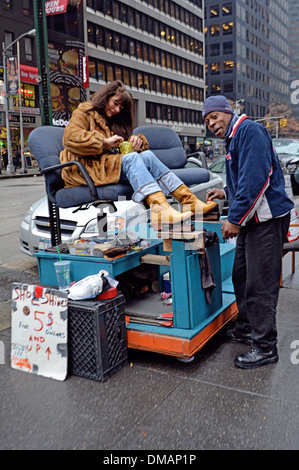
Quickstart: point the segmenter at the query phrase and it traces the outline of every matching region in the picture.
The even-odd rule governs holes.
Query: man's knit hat
[[[206,115],[210,113],[211,112],[218,111],[227,113],[232,114],[234,114],[234,112],[226,97],[221,95],[214,95],[216,96],[211,96],[206,99],[203,106],[202,115],[203,120],[205,119]]]

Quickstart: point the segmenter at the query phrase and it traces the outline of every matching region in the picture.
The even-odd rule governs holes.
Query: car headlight
[[[84,230],[84,233],[93,233],[98,234],[98,223],[96,218],[91,220],[90,220],[86,226]]]
[[[33,210],[32,206],[30,206],[30,207],[27,211],[25,215],[23,220],[24,220],[25,223],[30,224],[32,216]]]
[[[125,227],[125,219],[124,219],[120,217],[116,217],[112,218],[109,218],[107,228],[108,232],[117,232],[121,230]]]

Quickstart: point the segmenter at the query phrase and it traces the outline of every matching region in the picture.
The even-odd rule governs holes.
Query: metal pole
[[[7,141],[7,145],[8,163],[6,171],[7,174],[14,174],[14,168],[12,159],[11,146],[11,140],[9,122],[9,99],[7,91],[7,86],[6,65],[5,43],[3,41],[2,45],[3,57],[3,64],[4,86],[5,97],[6,109],[6,125]]]
[[[45,4],[44,0],[35,0],[33,3],[36,34],[36,45],[38,69],[40,84],[39,82],[40,105],[42,124],[43,126],[47,125],[49,126],[53,125],[52,120],[52,109],[50,85],[49,70],[48,47],[48,40],[47,23],[45,11]]]
[[[19,99],[20,119],[20,130],[21,150],[21,173],[27,173],[27,169],[25,168],[24,147],[24,137],[23,126],[22,105],[22,93],[21,88],[20,67],[20,52],[19,41],[17,41],[17,52],[18,72],[18,83]]]

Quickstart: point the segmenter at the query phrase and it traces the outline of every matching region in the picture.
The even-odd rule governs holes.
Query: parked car
[[[288,173],[290,175],[293,192],[295,194],[299,194],[299,185],[294,176],[296,171],[299,167],[299,140],[294,140],[284,145],[280,145],[284,142],[278,139],[274,139],[273,144],[278,155],[280,160],[284,163]]]
[[[104,210],[107,214],[107,227],[109,237],[114,237],[118,235],[120,231],[125,231],[130,241],[134,242],[142,238],[141,228],[149,219],[149,210],[142,204],[138,204],[130,200],[128,201],[116,201],[113,206],[108,205]],[[20,246],[22,251],[28,255],[32,255],[39,250],[40,246],[50,245],[50,232],[49,215],[47,199],[48,198],[44,197],[34,203],[27,211],[20,227]],[[78,210],[78,206],[59,210],[60,216],[62,240],[64,242],[80,238],[92,238],[98,236],[98,225],[97,218],[99,211],[97,207],[93,204],[89,204],[82,210]],[[219,175],[210,172],[210,177],[208,182],[199,184],[190,188],[199,199],[205,201],[207,191],[214,187],[223,188],[223,182]]]

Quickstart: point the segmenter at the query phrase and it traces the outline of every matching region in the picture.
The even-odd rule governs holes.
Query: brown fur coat
[[[80,104],[73,114],[67,127],[65,128],[63,140],[64,148],[60,155],[60,162],[63,163],[74,160],[78,160],[83,163],[96,186],[118,182],[120,177],[122,154],[118,153],[114,154],[106,150],[103,152],[103,140],[112,136],[113,132],[108,127],[104,118],[95,111],[88,111],[92,106],[92,102],[88,101]],[[87,184],[77,168],[78,167],[73,165],[62,169],[62,176],[66,187],[73,187]],[[143,135],[138,135],[143,141],[141,151],[146,150],[150,147],[146,139]]]

